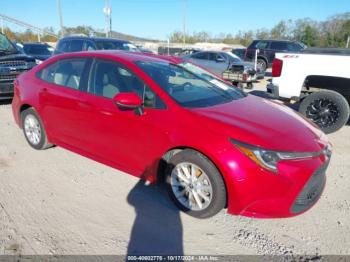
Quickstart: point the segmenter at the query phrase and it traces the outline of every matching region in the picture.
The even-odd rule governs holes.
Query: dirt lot
[[[10,105],[0,105],[0,254],[125,254],[135,251],[142,253],[201,254],[306,254],[311,255],[350,254],[350,125],[329,136],[334,145],[334,153],[328,173],[327,187],[318,204],[308,212],[298,217],[286,219],[260,220],[227,215],[224,211],[213,218],[205,220],[198,220],[178,212],[166,195],[163,188],[145,185],[133,177],[57,147],[41,152],[32,150],[26,143],[22,133],[13,122]]]

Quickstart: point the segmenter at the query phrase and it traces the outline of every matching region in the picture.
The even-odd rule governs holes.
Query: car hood
[[[50,55],[29,55],[34,58],[42,61],[46,60],[52,56]]]
[[[0,61],[11,61],[16,60],[20,61],[33,62],[35,61],[34,58],[31,57],[21,53],[16,53],[18,54],[1,55],[0,56]]]
[[[228,103],[206,108],[190,109],[200,120],[206,126],[212,131],[236,140],[249,144],[272,150],[294,152],[316,152],[321,150],[328,142],[327,138],[322,131],[300,115],[289,108],[277,102],[250,95],[245,97]]]

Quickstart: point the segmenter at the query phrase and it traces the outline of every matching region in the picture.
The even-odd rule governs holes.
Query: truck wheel
[[[301,113],[316,124],[327,134],[332,133],[338,130],[346,124],[349,118],[350,109],[347,100],[340,94],[334,91],[328,90],[321,90],[323,91],[316,92],[309,95],[302,101],[299,108],[299,112]]]
[[[167,177],[166,181],[168,192],[170,196],[179,209],[192,216],[198,218],[208,218],[213,216],[225,207],[226,203],[226,189],[224,181],[220,173],[212,162],[206,157],[197,151],[189,149],[185,149],[171,157],[169,161],[166,173]]]
[[[258,58],[257,61],[257,67],[261,69],[261,71],[266,71],[267,67],[267,63],[264,59],[260,58]]]

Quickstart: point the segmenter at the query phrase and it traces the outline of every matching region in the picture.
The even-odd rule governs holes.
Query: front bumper
[[[6,100],[11,99],[13,98],[14,90],[13,85],[13,81],[9,82],[1,82],[0,80],[0,100]]]
[[[275,218],[290,217],[298,215],[306,211],[316,203],[322,194],[326,182],[325,173],[331,156],[322,154],[318,157],[309,159],[281,161],[278,165],[279,173],[273,173],[266,170],[257,165],[247,157],[241,153],[232,152],[226,151],[223,157],[227,160],[223,171],[228,193],[228,213],[238,215],[260,218]]]

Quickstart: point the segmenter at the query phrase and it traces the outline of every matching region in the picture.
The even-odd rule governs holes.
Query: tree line
[[[246,46],[254,39],[279,39],[294,40],[302,42],[308,46],[313,47],[345,47],[350,35],[350,12],[335,15],[324,21],[316,21],[308,18],[293,20],[282,20],[270,29],[263,28],[256,30],[240,31],[235,34],[228,33],[228,34],[221,33],[213,36],[211,33],[203,31],[185,35],[179,31],[173,32],[169,37],[170,41],[174,43],[181,43],[185,40],[186,43],[208,42],[232,44],[239,44]],[[4,28],[5,34],[12,40],[21,42],[38,41],[38,35],[30,30],[22,32],[15,32],[8,28]],[[65,27],[63,35],[76,34],[83,34],[89,36],[105,36],[102,30],[97,30],[90,26],[81,25],[76,27]],[[42,35],[40,41],[53,42],[58,41],[55,37],[47,35]],[[52,27],[43,29],[47,32],[56,33]],[[56,34],[61,35],[60,30]]]
[[[335,15],[324,21],[316,21],[308,18],[293,20],[283,20],[278,23],[271,29],[262,28],[257,30],[240,31],[236,34],[221,34],[214,36],[208,32],[203,31],[185,35],[179,31],[174,32],[169,36],[170,42],[177,42],[181,43],[185,40],[186,43],[206,42],[211,42],[231,44],[239,44],[246,46],[254,39],[268,39],[293,40],[302,42],[310,47],[346,47],[346,44],[350,35],[350,12]]]

